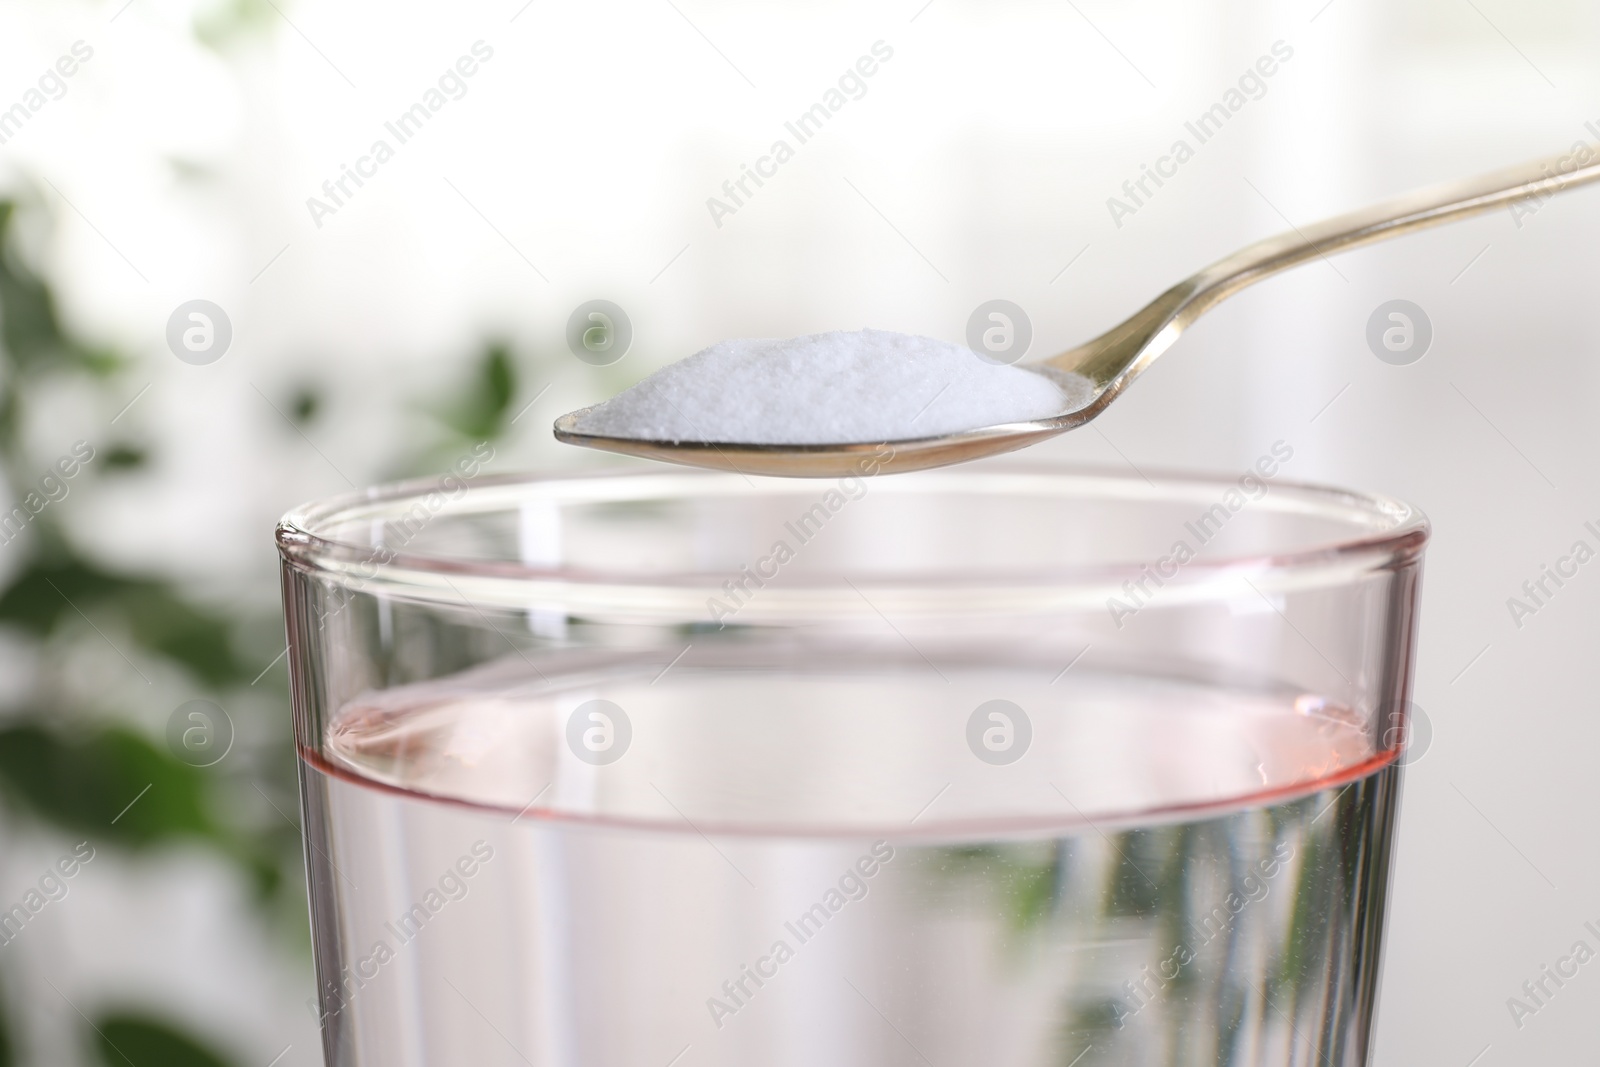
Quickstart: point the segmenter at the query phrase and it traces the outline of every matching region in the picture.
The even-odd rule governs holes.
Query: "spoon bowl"
[[[555,437],[564,442],[611,452],[691,466],[753,474],[798,477],[842,477],[866,470],[904,472],[949,465],[1016,450],[1069,430],[1093,417],[1083,409],[1048,419],[996,425],[934,436],[872,443],[802,444],[789,445],[695,441],[663,441],[587,434],[574,428],[587,408],[561,416],[555,423]]]
[[[772,444],[728,441],[660,440],[588,434],[577,428],[587,408],[559,417],[553,434],[565,443],[692,466],[759,474],[800,477],[836,477],[865,472],[904,472],[959,463],[1023,448],[1080,426],[1097,417],[1201,315],[1245,287],[1315,259],[1484,212],[1530,197],[1544,198],[1600,179],[1600,153],[1572,153],[1413,193],[1253,243],[1182,280],[1119,325],[1079,347],[1020,368],[1051,376],[1070,373],[1088,380],[1093,388],[1086,404],[1049,418],[993,425],[921,438],[829,444]]]

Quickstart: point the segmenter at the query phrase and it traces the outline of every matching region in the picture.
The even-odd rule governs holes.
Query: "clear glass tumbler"
[[[546,478],[446,478],[306,506],[279,526],[322,1029],[328,1065],[647,1066],[1360,1065],[1369,1055],[1405,731],[1425,519],[1397,500],[1283,483],[1271,454],[1238,479],[1129,477],[1056,468],[979,466],[881,477],[870,454],[855,477],[813,482],[676,470]]]

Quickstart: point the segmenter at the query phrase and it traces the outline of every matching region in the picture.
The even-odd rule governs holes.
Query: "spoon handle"
[[[1460,181],[1410,192],[1390,200],[1256,242],[1201,270],[1192,280],[1199,283],[1192,299],[1194,317],[1254,282],[1318,258],[1482,213],[1531,197],[1543,201],[1562,191],[1600,180],[1600,151],[1582,143],[1565,155],[1544,159]]]
[[[1078,413],[1082,422],[1095,415],[1137,375],[1174,342],[1182,331],[1212,307],[1251,284],[1315,259],[1487,211],[1524,199],[1546,200],[1557,193],[1600,179],[1600,150],[1581,143],[1564,155],[1540,160],[1474,178],[1411,192],[1385,202],[1258,241],[1212,264],[1167,290],[1123,323],[1082,346],[1045,361],[1046,365],[1087,376],[1102,388],[1096,403]]]

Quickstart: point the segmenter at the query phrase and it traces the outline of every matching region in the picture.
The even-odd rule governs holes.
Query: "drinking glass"
[[[851,1065],[1358,1065],[1368,1063],[1405,738],[1425,518],[1399,500],[1284,482],[1279,450],[1236,478],[1122,475],[1056,467],[985,465],[876,477],[883,449],[837,481],[782,480],[672,469],[549,477],[448,477],[305,505],[279,525],[318,990],[315,1002],[329,1067]]]

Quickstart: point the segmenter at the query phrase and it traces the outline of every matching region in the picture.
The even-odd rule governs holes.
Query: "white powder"
[[[1091,398],[1089,382],[1076,375],[1047,375],[986,361],[965,347],[930,338],[869,329],[856,332],[838,331],[788,339],[744,339],[723,341],[663,369],[611,399],[588,410],[576,422],[582,433],[635,439],[773,444],[873,443],[934,436],[998,424],[1052,417],[1082,406]]]

